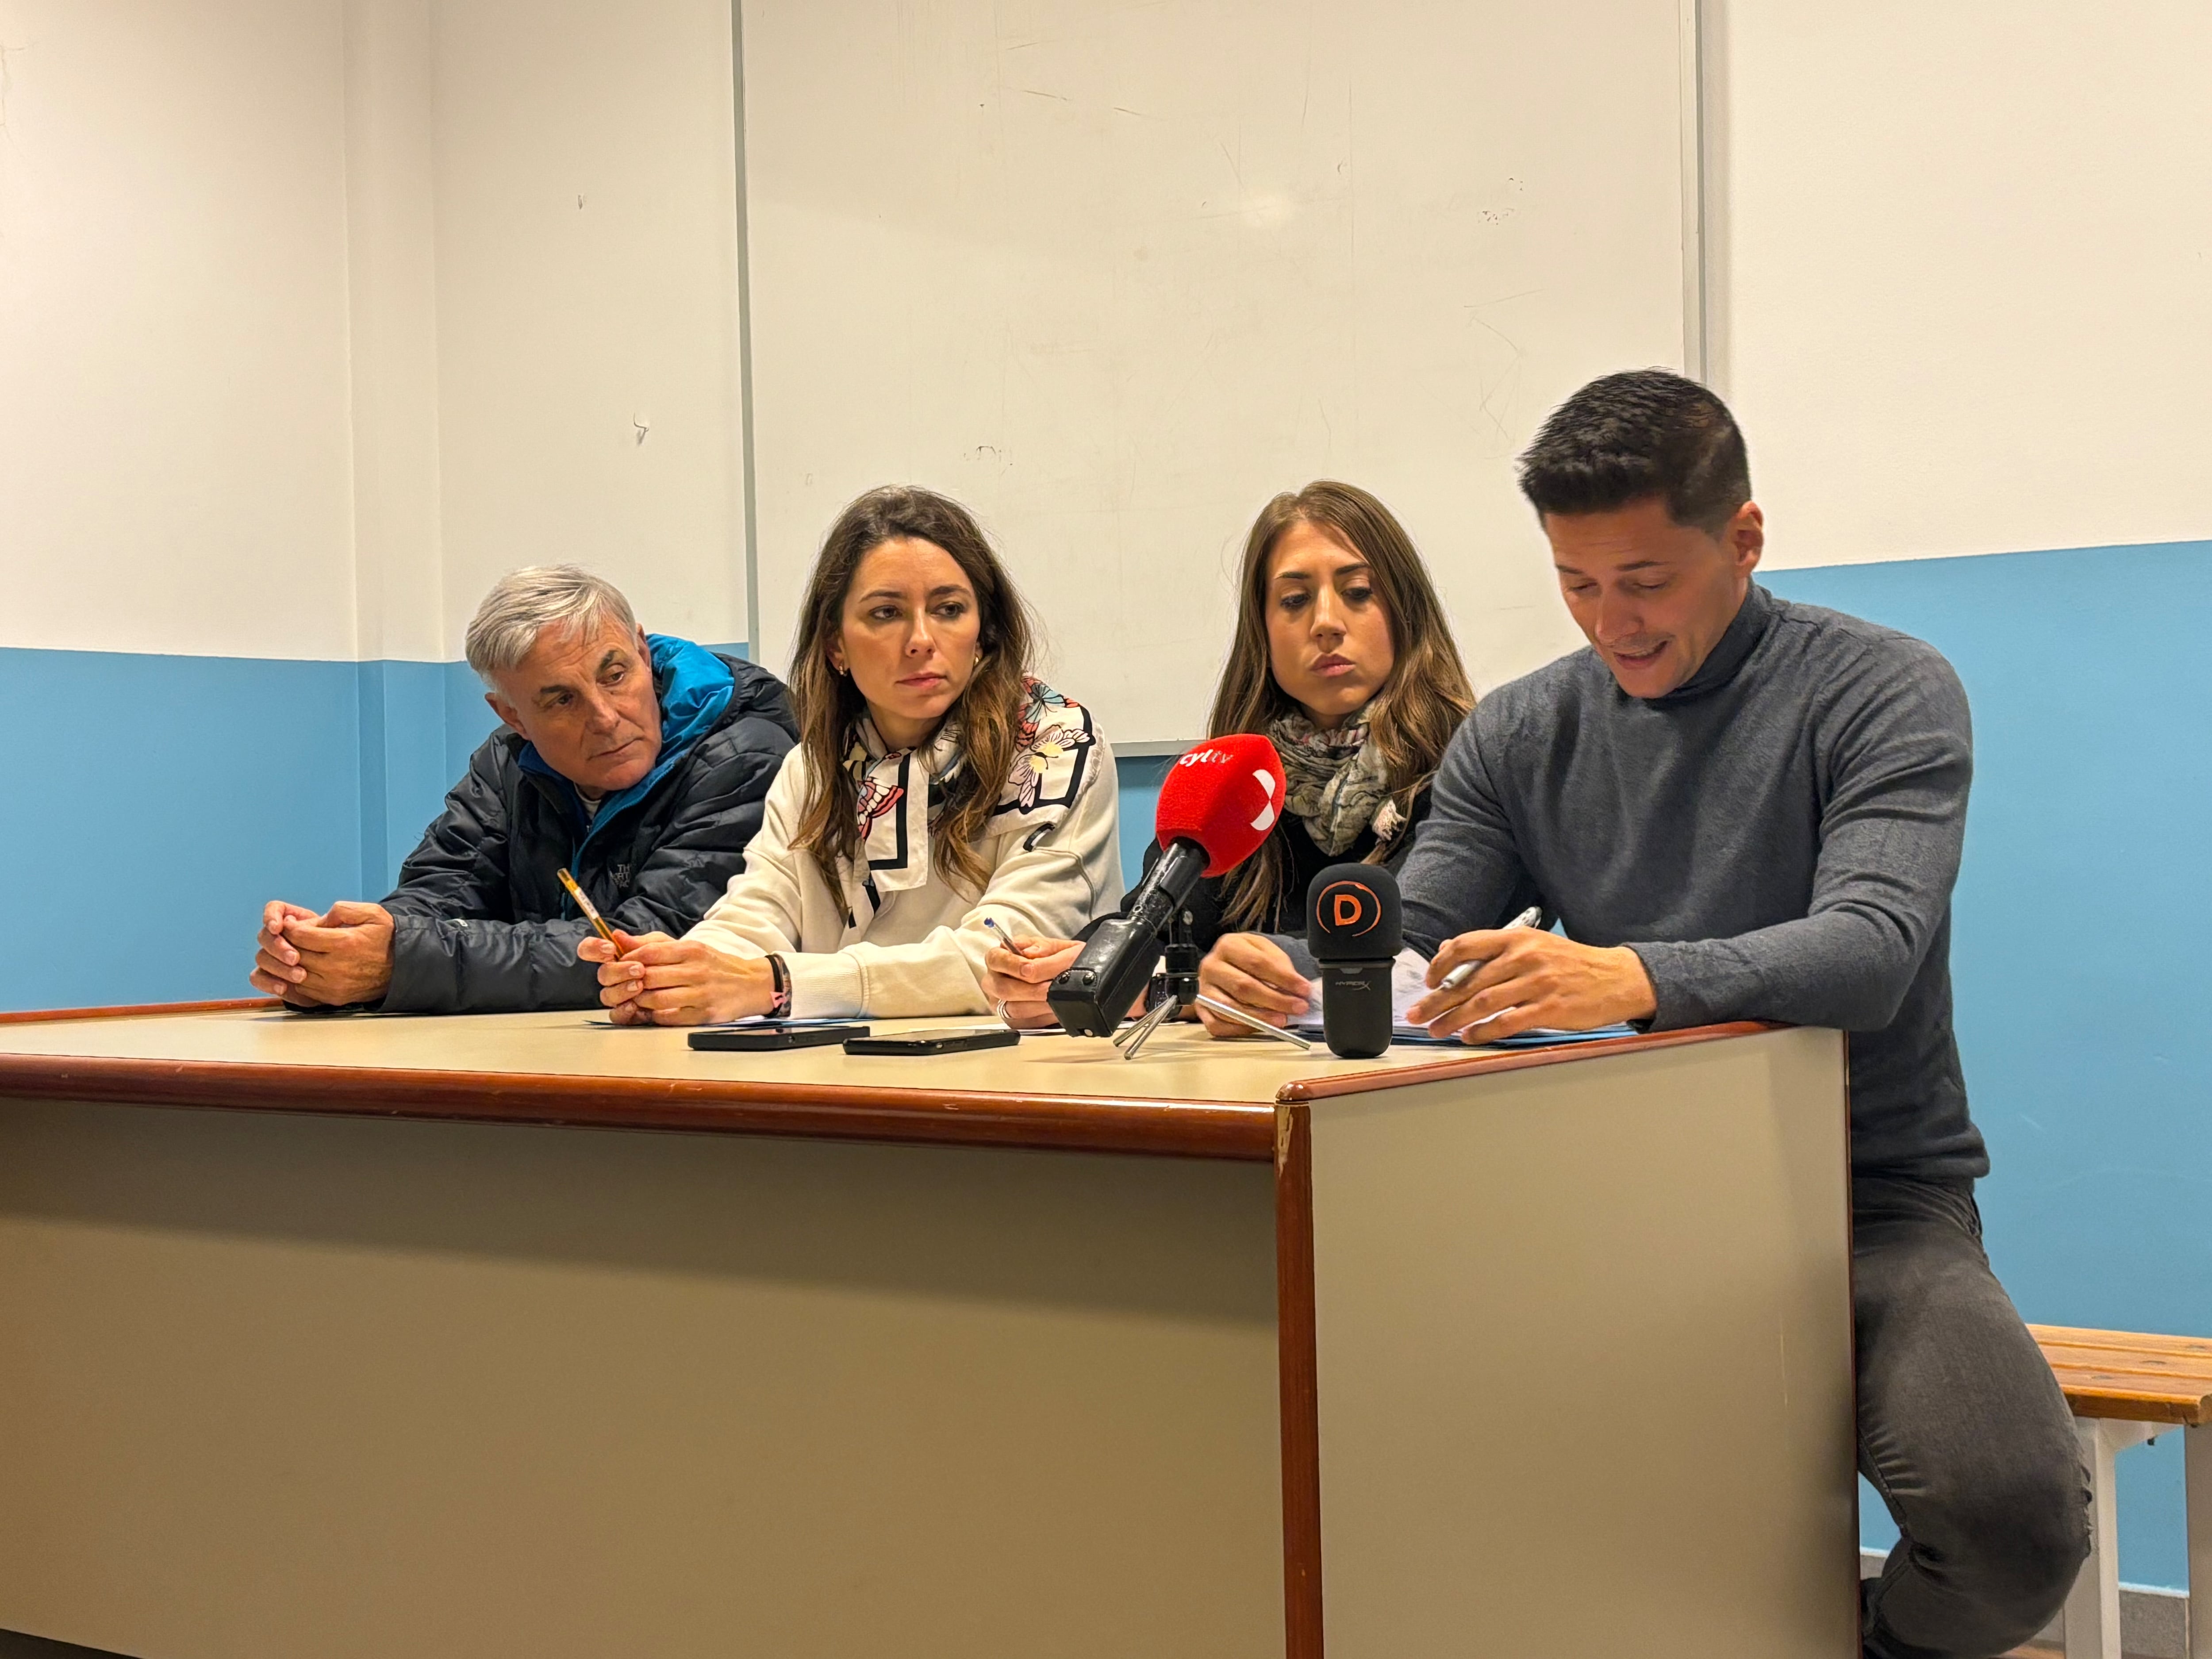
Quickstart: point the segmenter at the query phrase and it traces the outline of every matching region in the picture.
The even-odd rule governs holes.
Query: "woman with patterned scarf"
[[[993,924],[1007,935],[1068,934],[1121,901],[1115,761],[1087,712],[1028,672],[1032,629],[1025,608],[972,515],[955,501],[920,489],[873,490],[849,505],[827,536],[804,601],[791,678],[802,742],[784,757],[740,875],[682,941],[659,935],[584,942],[579,954],[600,963],[601,998],[617,1023],[696,1024],[760,1015],[794,1018],[942,1015],[988,1012],[980,981]]]
[[[1322,867],[1347,860],[1398,866],[1431,803],[1429,787],[1447,742],[1474,704],[1474,695],[1426,568],[1403,526],[1377,498],[1351,485],[1323,480],[1270,501],[1248,535],[1240,580],[1237,628],[1208,720],[1208,736],[1259,732],[1272,738],[1289,784],[1285,812],[1255,855],[1224,877],[1203,881],[1191,907],[1202,952],[1225,933],[1303,932],[1306,887]],[[1048,1023],[1044,987],[1080,950],[1073,939],[1018,939],[991,952],[985,989],[1009,1020],[1021,1025]]]

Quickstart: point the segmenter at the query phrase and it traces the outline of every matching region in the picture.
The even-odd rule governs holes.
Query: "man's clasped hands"
[[[295,1007],[342,1007],[378,1000],[389,988],[392,975],[393,920],[386,908],[372,902],[339,902],[322,914],[282,900],[265,904],[250,981],[259,991],[279,996]]]

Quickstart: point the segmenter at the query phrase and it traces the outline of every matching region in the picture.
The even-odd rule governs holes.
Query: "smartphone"
[[[844,1042],[845,1053],[852,1054],[924,1055],[949,1054],[1016,1045],[1021,1041],[1018,1030],[1001,1026],[927,1030],[881,1036],[855,1036]]]
[[[689,1046],[695,1050],[754,1052],[793,1049],[838,1043],[852,1039],[866,1037],[871,1028],[864,1024],[840,1024],[738,1026],[696,1030],[688,1036]]]

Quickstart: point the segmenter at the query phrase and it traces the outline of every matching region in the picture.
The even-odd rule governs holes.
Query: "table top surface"
[[[981,1141],[1237,1157],[1272,1157],[1278,1104],[1753,1032],[1763,1027],[1735,1025],[1522,1052],[1403,1045],[1375,1060],[1349,1060],[1261,1041],[1215,1042],[1193,1024],[1164,1027],[1133,1061],[1103,1041],[1052,1033],[1025,1036],[1018,1047],[921,1057],[847,1055],[837,1045],[770,1053],[694,1051],[684,1030],[615,1027],[593,1012],[569,1011],[503,1015],[301,1017],[264,1003],[0,1016],[0,1095],[653,1127]],[[976,1019],[866,1021],[878,1033],[981,1024]]]
[[[578,1011],[480,1016],[307,1017],[252,1009],[0,1025],[0,1054],[93,1055],[133,1059],[608,1078],[921,1087],[1056,1096],[1123,1096],[1272,1105],[1283,1085],[1299,1079],[1369,1073],[1437,1059],[1436,1048],[1401,1048],[1376,1060],[1340,1060],[1319,1046],[1308,1054],[1271,1042],[1215,1042],[1188,1024],[1162,1029],[1135,1060],[1126,1060],[1105,1041],[1073,1039],[1058,1032],[1024,1036],[1018,1046],[927,1057],[848,1056],[836,1045],[769,1052],[694,1051],[684,1029],[614,1026],[602,1016]],[[854,1021],[881,1035],[921,1030],[989,1028],[988,1019],[968,1018]]]

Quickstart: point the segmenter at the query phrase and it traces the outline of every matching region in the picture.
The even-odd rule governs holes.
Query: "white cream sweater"
[[[765,800],[763,823],[748,847],[744,872],[732,878],[725,894],[685,937],[738,957],[783,953],[793,976],[793,1018],[908,1017],[988,1012],[980,982],[985,953],[997,940],[983,921],[988,915],[1009,933],[1070,939],[1096,915],[1114,910],[1121,900],[1116,771],[1109,746],[1097,738],[1089,745],[1073,799],[1048,827],[1016,809],[1000,812],[979,848],[992,875],[981,894],[951,884],[933,869],[924,884],[866,902],[858,878],[846,883],[860,926],[851,929],[811,854],[791,844],[809,789],[810,769],[802,749],[787,752]]]

